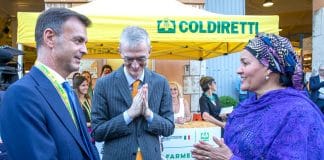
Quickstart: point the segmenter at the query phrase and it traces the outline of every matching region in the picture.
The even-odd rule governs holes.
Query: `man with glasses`
[[[97,81],[94,93],[92,111],[92,117],[93,135],[97,141],[105,141],[103,159],[156,159],[161,156],[158,136],[168,136],[172,134],[174,130],[172,103],[168,82],[165,78],[158,74],[149,70],[146,66],[151,50],[151,43],[147,33],[143,28],[132,26],[124,29],[121,35],[119,49],[122,59],[124,59],[124,64],[116,71],[102,78]]]
[[[309,82],[309,86],[311,93],[311,99],[312,99],[314,103],[316,103],[319,108],[321,109],[322,113],[324,113],[324,64],[321,64],[319,67],[318,71],[319,73],[318,75],[311,77],[310,78]]]

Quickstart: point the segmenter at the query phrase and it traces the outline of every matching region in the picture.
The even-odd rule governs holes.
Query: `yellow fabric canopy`
[[[93,24],[88,30],[88,53],[84,58],[120,58],[118,51],[119,38],[123,28],[130,25],[136,25],[145,28],[149,33],[152,43],[152,52],[150,58],[157,59],[182,59],[201,60],[239,51],[243,48],[245,44],[259,32],[278,33],[278,26],[279,20],[278,16],[233,16],[216,14],[188,6],[182,4],[175,0],[99,0],[94,1],[71,9],[86,15],[92,20]],[[35,46],[34,35],[34,30],[37,17],[39,13],[18,12],[18,33],[17,42],[30,46]]]

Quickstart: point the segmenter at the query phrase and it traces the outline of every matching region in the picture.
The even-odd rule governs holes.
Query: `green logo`
[[[163,20],[159,20],[157,21],[158,29],[158,33],[175,33],[176,31],[176,25],[175,20],[165,19]]]
[[[166,154],[165,158],[168,159],[187,159],[191,158],[191,153],[172,153],[170,154]]]
[[[179,20],[177,24],[175,20],[173,20],[166,18],[162,20],[157,20],[157,32],[160,33],[196,33],[203,34],[207,33],[226,34],[255,34],[259,32],[259,22],[241,21],[217,21],[209,20],[205,21],[199,20],[192,20],[188,21],[184,20]]]
[[[209,139],[209,133],[207,132],[201,132],[200,137],[201,140],[204,141],[208,141]]]

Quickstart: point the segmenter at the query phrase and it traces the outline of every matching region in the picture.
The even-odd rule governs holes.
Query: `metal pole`
[[[23,64],[23,55],[18,55],[17,59],[18,67],[17,65],[18,69],[18,75],[19,79],[23,77],[23,67],[24,69]],[[22,51],[23,51],[23,45],[19,43],[18,45],[18,49]]]
[[[151,70],[155,72],[156,68],[156,64],[155,59],[152,59],[151,62]]]

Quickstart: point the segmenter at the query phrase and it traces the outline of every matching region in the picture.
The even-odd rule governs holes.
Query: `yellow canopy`
[[[131,25],[141,26],[147,30],[150,36],[152,43],[152,52],[150,58],[157,59],[183,59],[200,60],[214,57],[238,51],[242,49],[248,40],[253,38],[257,32],[278,33],[278,26],[279,20],[278,16],[233,16],[216,14],[188,6],[184,5],[176,0],[95,0],[90,3],[75,7],[70,9],[86,15],[92,20],[93,24],[88,30],[88,54],[84,58],[119,58],[118,49],[119,37],[124,27]],[[17,42],[30,46],[35,46],[34,35],[34,30],[37,17],[39,13],[18,12],[18,33]]]

